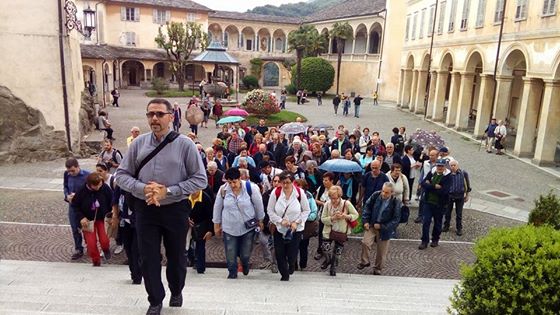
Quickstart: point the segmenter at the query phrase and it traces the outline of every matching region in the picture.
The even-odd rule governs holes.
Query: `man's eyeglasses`
[[[155,115],[158,118],[163,118],[165,115],[170,114],[172,113],[168,112],[164,112],[158,111],[156,112],[147,112],[146,115],[147,118],[153,118]]]

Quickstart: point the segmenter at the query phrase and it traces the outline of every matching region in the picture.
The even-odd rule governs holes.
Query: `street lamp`
[[[92,38],[91,37],[92,32],[95,28],[95,11],[93,10],[88,6],[87,8],[83,10],[84,24],[84,36],[88,39]]]

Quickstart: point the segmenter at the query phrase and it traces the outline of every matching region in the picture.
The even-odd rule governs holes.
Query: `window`
[[[253,49],[253,43],[252,39],[247,39],[246,42],[246,50],[248,51],[252,51]]]
[[[126,21],[133,21],[138,22],[140,18],[140,10],[139,8],[129,7],[121,7],[121,20]]]
[[[470,0],[464,0],[464,4],[462,13],[461,24],[461,30],[466,30],[468,26],[468,18],[470,10]]]
[[[556,0],[544,0],[544,3],[542,15],[544,16],[548,16],[555,15],[556,13]]]
[[[418,15],[418,12],[415,12],[413,18],[412,31],[411,38],[412,40],[416,39],[416,31]]]
[[[527,19],[527,0],[517,0],[516,8],[515,19],[517,21],[519,21]]]
[[[430,8],[430,13],[428,25],[428,37],[432,36],[433,34],[434,29],[435,11],[435,5],[432,5]]]
[[[453,32],[454,30],[455,23],[456,17],[457,4],[457,0],[451,0],[450,16],[449,21],[448,28],[448,32]]]
[[[419,31],[419,39],[423,38],[424,29],[425,19],[426,8],[424,8],[423,10],[422,8],[421,15]]]
[[[496,24],[500,24],[502,20],[504,12],[503,13],[504,0],[497,0],[496,4],[496,8],[494,18],[494,23]]]
[[[440,11],[438,25],[438,33],[440,36],[443,32],[444,22],[445,15],[446,3],[445,1],[442,1]]]
[[[125,41],[125,45],[128,46],[136,46],[137,42],[136,40],[136,36],[135,32],[125,32],[124,35]]]
[[[410,19],[411,19],[410,15],[407,16],[406,25],[405,36],[405,40],[408,40],[409,38],[410,23]]]
[[[165,10],[155,9],[153,11],[153,21],[154,23],[162,25],[165,24],[170,21],[171,13],[169,10]]]
[[[187,13],[187,22],[195,22],[196,20],[196,13]]]
[[[476,25],[477,28],[482,27],[483,27],[485,18],[486,2],[486,0],[479,0],[477,12],[477,16]]]

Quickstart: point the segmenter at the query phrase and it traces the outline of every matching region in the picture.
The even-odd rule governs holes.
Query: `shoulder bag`
[[[347,234],[348,232],[348,222],[346,225],[346,232],[340,232],[333,230],[331,225],[331,230],[329,234],[329,239],[342,244],[346,242],[348,238]],[[344,210],[346,205],[346,200],[343,201],[343,206],[342,211],[344,214]]]

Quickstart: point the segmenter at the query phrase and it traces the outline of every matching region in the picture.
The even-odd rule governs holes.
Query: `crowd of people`
[[[419,200],[419,210],[414,222],[422,224],[419,249],[438,246],[441,233],[451,230],[452,213],[455,208],[455,234],[463,235],[462,210],[471,190],[468,174],[450,154],[449,148],[421,147],[408,140],[405,127],[395,127],[384,142],[381,132],[358,127],[351,130],[340,124],[335,131],[310,128],[301,134],[286,134],[276,127],[268,127],[263,119],[255,126],[248,126],[246,121],[223,125],[210,145],[205,148],[193,132],[187,137],[176,132],[180,127],[175,121],[178,109],[162,98],[148,103],[146,115],[151,132],[140,135],[140,128],[133,127],[127,143],[130,147],[124,156],[106,139],[94,173],[80,169],[77,159],[67,159],[64,180],[65,200],[69,202],[69,217],[75,248],[72,259],[83,257],[82,235],[86,242],[88,254],[94,266],[101,265],[98,241],[106,260],[111,257],[104,220],[117,232],[118,245],[126,251],[132,283],[139,284],[144,280],[150,306],[147,314],[159,314],[165,294],[161,280],[161,245],[163,240],[167,262],[167,277],[171,293],[170,306],[181,306],[187,264],[191,264],[201,275],[206,269],[206,242],[215,236],[223,239],[228,279],[234,279],[250,272],[250,259],[256,243],[261,249],[264,263],[259,267],[280,274],[280,281],[289,281],[295,271],[307,269],[309,253],[331,276],[335,276],[348,236],[361,223],[364,229],[360,262],[355,267],[361,270],[371,266],[370,255],[375,244],[376,252],[372,273],[381,275],[391,239],[395,237],[399,224],[407,221],[408,206],[413,198]],[[358,166],[359,171],[348,172],[322,169],[325,162],[346,160]],[[309,250],[310,240],[317,237],[318,247]]]

